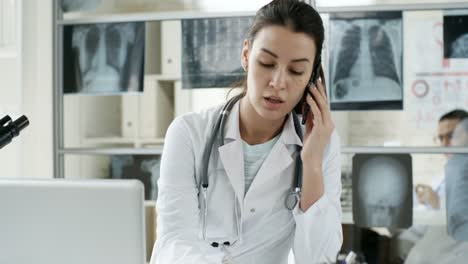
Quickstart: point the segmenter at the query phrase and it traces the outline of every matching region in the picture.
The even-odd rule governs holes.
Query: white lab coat
[[[340,199],[341,189],[341,177],[339,139],[335,130],[332,134],[331,139],[326,148],[323,160],[323,170],[325,194],[305,212],[296,207],[292,212],[285,207],[285,199],[292,186],[294,174],[295,145],[303,145],[295,132],[292,118],[288,118],[281,135],[264,162],[246,194],[244,192],[244,173],[242,143],[239,130],[239,101],[233,108],[225,126],[225,145],[212,150],[208,172],[209,178],[207,232],[207,237],[236,237],[236,225],[234,205],[234,196],[237,199],[241,229],[241,240],[232,246],[214,248],[202,238],[202,225],[201,194],[199,198],[200,169],[202,154],[215,122],[221,106],[198,113],[190,113],[174,119],[167,132],[161,162],[160,178],[158,182],[157,219],[157,238],[152,257],[151,264],[202,263],[223,263],[256,264],[269,263],[286,264],[291,247],[294,253],[296,264],[333,262],[342,244],[341,211]]]

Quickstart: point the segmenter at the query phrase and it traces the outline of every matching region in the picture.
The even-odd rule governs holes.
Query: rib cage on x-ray
[[[384,76],[389,78],[400,84],[401,83],[399,79],[396,71],[396,67],[394,59],[394,54],[391,41],[386,33],[382,27],[378,26],[372,26],[369,30],[369,49],[371,53],[371,58],[374,74],[378,76]]]
[[[64,92],[109,93],[133,91],[143,91],[143,85],[144,48],[145,38],[145,24],[141,22],[133,22],[131,23],[104,23],[66,26],[64,30]]]
[[[361,30],[359,26],[354,26],[346,31],[341,43],[341,47],[340,52],[338,56],[338,61],[341,63],[337,63],[335,72],[334,83],[349,76],[352,65],[355,63],[359,55],[361,42],[360,39],[360,34]],[[337,86],[334,92],[336,97],[341,98],[347,93],[344,86]]]
[[[401,19],[356,19],[331,18],[330,23],[330,47],[331,101],[333,102],[346,100],[358,102],[363,101],[402,100],[401,57],[402,52],[401,33]]]
[[[106,64],[110,66],[116,70],[114,71],[120,72],[121,64],[122,66],[126,55],[124,50],[125,44],[128,40],[122,38],[120,31],[114,26],[105,27],[102,36],[101,35],[100,30],[97,25],[91,25],[85,37],[85,52],[82,57],[84,62],[84,74],[85,76],[92,67],[93,60],[98,56],[102,55],[98,53],[98,46],[101,42],[100,41],[102,37],[105,40],[102,44],[106,47],[105,52],[105,56]],[[131,40],[133,33],[130,31],[125,33]]]
[[[400,83],[396,69],[392,44],[387,34],[381,26],[371,26],[368,31],[368,43],[361,43],[366,35],[361,34],[361,27],[354,25],[349,29],[347,30],[341,42],[341,46],[336,67],[334,82],[350,77],[350,72],[357,60],[359,55],[367,54],[366,50],[360,49],[367,44],[369,50],[371,64],[365,65],[367,64],[360,65],[363,67],[362,71],[371,72],[378,76],[384,76],[393,80],[398,83]],[[340,89],[335,91],[335,95],[340,99],[342,94],[347,92]],[[367,66],[373,66],[370,68]]]
[[[198,19],[182,20],[182,82],[184,88],[211,88],[228,87],[243,76],[244,72],[240,64],[240,56],[242,49],[243,41],[247,36],[247,32],[252,21],[252,17],[233,17],[229,18],[216,18]]]

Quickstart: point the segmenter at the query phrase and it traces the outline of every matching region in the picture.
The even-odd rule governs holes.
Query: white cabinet
[[[120,146],[139,147],[146,145],[162,144],[167,129],[174,116],[175,95],[174,88],[174,80],[165,79],[158,75],[146,75],[144,92],[138,93],[107,96],[74,95],[66,96],[64,102],[65,146],[71,148],[89,147]]]
[[[182,55],[181,28],[181,20],[175,20],[171,21],[161,21],[161,35],[163,36],[161,42],[161,73],[166,76],[172,76],[180,79],[181,73],[181,59]]]
[[[162,143],[167,129],[174,116],[174,81],[161,79],[158,75],[145,76],[145,86],[143,94],[129,95],[122,96],[122,118],[121,122],[122,130],[122,138],[133,139],[135,146],[139,147],[144,144],[158,144]]]
[[[221,104],[227,100],[228,93],[230,89],[228,88],[221,88],[199,89],[182,89],[182,84],[180,81],[175,83],[175,117],[191,111],[197,111]]]

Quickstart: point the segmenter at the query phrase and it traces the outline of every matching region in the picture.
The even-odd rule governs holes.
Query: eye
[[[298,75],[298,76],[303,74],[304,72],[303,71],[299,71],[292,69],[290,69],[290,72],[294,75]]]
[[[265,63],[261,61],[258,61],[258,64],[263,67],[268,68],[273,68],[274,66],[274,64],[272,63]]]

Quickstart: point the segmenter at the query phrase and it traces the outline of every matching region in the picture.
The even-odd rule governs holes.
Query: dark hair
[[[247,38],[249,42],[249,45],[252,45],[258,32],[265,27],[277,25],[286,27],[296,33],[304,33],[314,40],[316,47],[316,56],[314,60],[313,68],[314,70],[322,51],[322,47],[324,40],[324,29],[322,19],[316,10],[310,4],[296,0],[274,0],[260,9],[259,9],[256,14],[253,22],[248,32]],[[236,83],[236,87],[240,86],[244,88],[240,96],[244,96],[246,92],[246,82],[247,76],[245,75],[242,80]],[[322,79],[322,83],[324,83],[324,77],[323,70],[320,68],[320,76]]]
[[[466,110],[459,109],[455,109],[447,113],[440,117],[439,122],[441,122],[445,120],[449,120],[454,119],[461,121],[466,118],[468,118],[468,112],[464,111]]]

